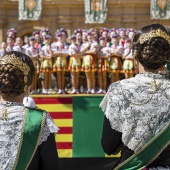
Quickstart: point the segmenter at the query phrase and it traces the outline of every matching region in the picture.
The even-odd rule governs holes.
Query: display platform
[[[99,107],[99,105],[102,100],[104,96],[103,94],[98,95],[98,94],[93,95],[89,94],[79,94],[77,95],[65,94],[63,95],[32,95],[35,101],[36,106],[49,112],[55,123],[60,129],[56,137],[56,145],[58,152],[60,158],[83,158],[88,157],[86,158],[93,157],[97,158],[106,157],[110,157],[104,153],[101,146],[101,138],[103,123],[104,114]],[[113,157],[119,157],[119,154]]]
[[[73,95],[69,94],[59,95],[53,94],[55,95],[32,95],[36,103],[36,106],[49,112],[55,123],[60,129],[56,137],[56,146],[58,151],[59,157],[59,169],[64,170],[107,170],[111,169],[115,165],[119,158],[120,154],[113,156],[109,156],[104,153],[102,149],[101,142],[101,138],[103,123],[104,114],[99,107],[100,102],[101,102],[104,96],[103,94],[99,95],[100,94],[91,95],[93,94],[79,94]]]

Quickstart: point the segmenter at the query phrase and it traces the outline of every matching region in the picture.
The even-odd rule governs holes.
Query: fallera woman
[[[34,72],[34,66],[32,60],[26,54],[19,52],[15,51],[11,51],[6,53],[0,60],[0,92],[1,96],[0,107],[0,170],[13,170],[11,169],[19,170],[41,170],[39,169],[54,170],[52,169],[58,170],[58,154],[57,154],[55,138],[54,134],[58,132],[58,128],[53,122],[50,116],[46,111],[34,108],[24,107],[23,103],[23,99],[27,94],[30,90],[33,78]]]
[[[144,27],[134,35],[132,48],[134,57],[139,64],[139,73],[134,77],[116,82],[110,85],[110,87],[108,91],[100,105],[105,114],[102,138],[102,147],[107,154],[117,154],[121,149],[121,156],[118,162],[112,169],[119,170],[136,170],[140,169],[151,170],[166,170],[170,169],[170,95],[170,81],[165,78],[165,75],[159,74],[160,69],[166,65],[166,63],[170,61],[170,33],[165,27],[159,24],[152,24]]]

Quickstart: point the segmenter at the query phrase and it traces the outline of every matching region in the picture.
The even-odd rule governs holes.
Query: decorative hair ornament
[[[164,38],[170,45],[170,36],[165,32],[159,29],[155,30],[152,30],[151,32],[144,34],[139,37],[139,41],[141,45],[142,44],[146,41],[154,37],[159,37]]]
[[[28,85],[26,85],[28,81],[28,74],[30,70],[30,68],[27,64],[23,62],[17,57],[16,57],[14,53],[11,55],[6,55],[1,59],[0,60],[0,64],[4,65],[9,64],[10,64],[18,68],[23,72],[24,76],[24,84],[25,82],[24,90],[25,92],[28,88]]]
[[[133,53],[133,57],[136,58],[137,58],[137,54],[138,54],[137,50],[135,49]]]
[[[28,85],[25,85],[24,87],[24,91],[27,91],[28,89]]]
[[[161,72],[164,72],[166,70],[165,66],[162,66],[160,69]]]

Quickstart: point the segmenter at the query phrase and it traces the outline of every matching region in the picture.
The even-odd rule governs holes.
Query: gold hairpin
[[[170,45],[170,36],[165,32],[159,29],[155,30],[152,30],[151,32],[144,34],[139,37],[139,41],[141,45],[142,44],[146,41],[154,37],[159,37],[164,38]]]
[[[28,77],[27,77],[30,70],[30,68],[27,64],[22,61],[17,57],[16,57],[14,53],[11,55],[6,55],[1,59],[0,60],[0,64],[4,65],[9,64],[10,64],[18,68],[23,72],[24,76],[24,84],[25,82],[24,90],[25,92],[28,88],[27,84],[28,80]]]
[[[133,57],[136,58],[137,54],[137,50],[135,49],[133,53]]]

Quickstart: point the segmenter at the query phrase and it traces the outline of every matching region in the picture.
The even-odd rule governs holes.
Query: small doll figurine
[[[68,33],[64,28],[60,28],[59,31],[60,32],[62,33],[63,42],[68,45],[70,44],[67,43]]]
[[[23,43],[23,42],[22,38],[18,37],[16,39],[15,46],[13,48],[14,51],[18,51],[24,53],[25,53],[25,49],[22,47]]]
[[[112,45],[110,39],[111,41],[112,36],[116,34],[117,34],[117,29],[115,28],[111,28],[108,33],[109,42],[107,43],[110,43],[106,45],[111,46]]]
[[[51,49],[53,53],[57,48],[58,36],[58,32],[59,34],[58,29],[55,33],[54,37],[55,39],[51,44]],[[60,34],[61,34],[61,33],[60,32]]]
[[[76,44],[80,46],[81,46],[82,42],[82,30],[80,29],[78,29],[74,31],[74,35],[76,35]]]
[[[41,47],[45,45],[45,41],[44,43],[45,40],[45,38],[48,34],[48,36],[51,36],[51,33],[48,28],[43,28],[45,29],[42,29],[40,33],[41,43]]]
[[[88,42],[87,41],[87,31],[83,29],[82,32],[82,43]]]
[[[92,33],[90,32],[88,32],[87,35],[87,42],[85,42],[81,45],[81,49],[80,51],[83,56],[82,67],[82,71],[85,72],[87,83],[87,89],[88,87],[87,93],[91,93],[94,94],[95,92],[95,79],[96,63],[97,65],[96,60],[96,55],[95,57],[97,50],[98,45],[97,43],[93,41]]]
[[[17,31],[13,28],[12,28],[8,30],[7,33],[7,37],[9,37],[13,39],[14,42],[17,36]]]
[[[39,71],[39,67],[38,54],[36,49],[34,45],[35,45],[35,38],[36,37],[32,36],[30,38],[29,36],[29,41],[30,47],[26,49],[26,52],[25,52],[32,60],[35,68],[35,72],[33,78],[33,80],[31,88],[31,94],[35,94],[37,91],[37,80]]]
[[[15,45],[15,43],[17,35],[17,31],[13,28],[12,28],[8,30],[7,33],[7,39],[10,38],[11,38],[12,42],[12,47],[16,46]]]
[[[104,93],[105,95],[106,91],[107,81],[107,77],[106,75],[109,67],[108,60],[108,59],[110,55],[110,51],[109,47],[106,46],[107,43],[106,38],[107,37],[100,37],[99,40],[100,47],[99,47],[97,55],[97,64],[98,68],[97,66],[98,77],[99,87],[99,91],[97,93],[99,94]]]
[[[97,30],[96,29],[92,29],[90,30],[93,36],[92,35],[94,42],[98,42],[99,34]]]
[[[57,76],[56,78],[58,86],[58,90],[59,89],[57,93],[59,94],[63,94],[67,93],[65,91],[65,72],[68,71],[68,65],[67,61],[68,51],[69,46],[68,45],[65,41],[65,37],[63,33],[57,31],[56,36],[57,40],[53,46],[52,51],[53,49],[54,60],[53,71],[56,72]]]
[[[0,53],[0,57],[1,57],[5,54],[6,54],[7,51],[6,50],[7,45],[5,41],[2,41],[1,46]]]
[[[109,29],[107,28],[102,28],[104,29],[100,30],[100,36],[102,37],[106,37],[104,38],[108,39],[108,35]]]
[[[24,48],[25,50],[30,47],[29,41],[29,37],[28,36],[24,36],[24,42],[25,44],[21,47]]]
[[[129,78],[134,76],[133,75],[135,72],[134,61],[134,57],[132,55],[132,41],[129,39],[127,39],[125,43],[126,43],[126,47],[123,54],[123,57],[122,57],[124,61],[123,64],[123,73],[125,73],[125,78]]]
[[[76,44],[78,45],[79,49],[83,43],[86,44],[87,40],[87,31],[84,29],[80,30],[82,29],[78,29],[74,31],[74,33],[76,36]],[[79,72],[79,90],[80,88],[79,92],[84,93],[84,89],[86,88],[86,82],[85,73],[83,72]],[[81,62],[82,64],[82,58],[80,58]]]
[[[41,64],[40,71],[44,73],[44,79],[42,79],[42,85],[43,89],[42,93],[46,94],[50,94],[51,83],[52,73],[52,60],[53,54],[50,47],[50,43],[51,37],[50,35],[47,35],[44,37],[44,41],[45,45],[41,48],[40,53]]]
[[[127,33],[127,38],[131,40],[132,41],[136,32],[136,30],[132,28],[131,28],[127,31],[126,35]]]
[[[120,71],[121,73],[122,65],[121,58],[123,54],[123,46],[118,45],[118,36],[119,35],[115,34],[113,35],[112,35],[111,39],[111,43],[112,45],[110,47],[110,56],[109,67],[109,71],[111,75],[111,83],[118,81],[120,79],[119,76]]]
[[[40,32],[41,31],[37,30],[33,32],[32,35],[33,36],[35,37],[35,45],[34,45],[37,50],[38,51],[39,51],[41,47],[41,43]]]
[[[127,38],[126,34],[126,30],[124,28],[120,28],[119,30],[118,28],[119,41],[119,45],[124,47],[125,41]]]
[[[81,70],[81,61],[82,55],[80,53],[80,47],[76,42],[76,35],[74,35],[70,37],[71,45],[69,47],[69,55],[71,56],[70,58],[69,65],[69,69],[71,72],[72,88],[72,92],[70,93],[74,94],[78,94],[79,92],[78,88],[79,86],[79,74]]]
[[[14,43],[12,38],[11,37],[7,37],[7,41],[6,39],[7,44],[6,51],[9,52],[13,50],[13,47]]]

